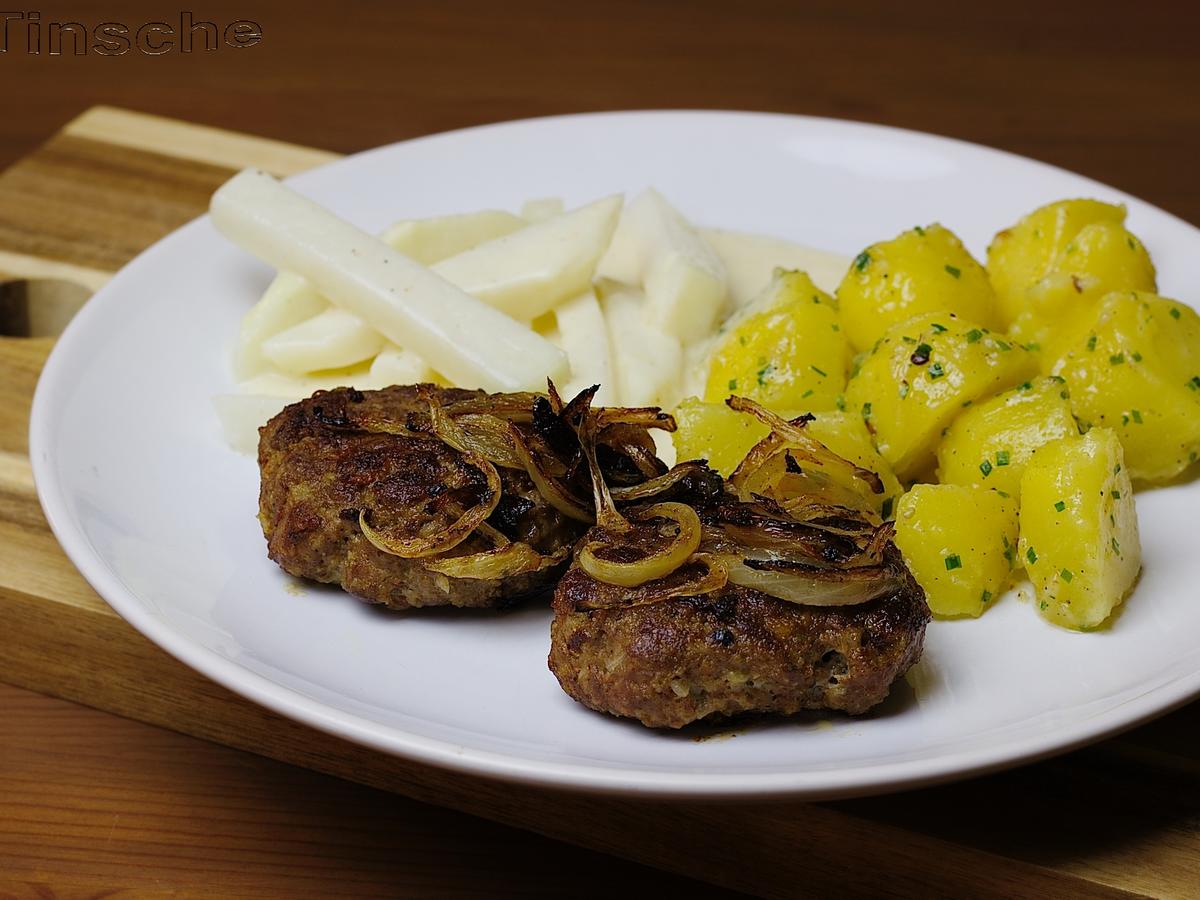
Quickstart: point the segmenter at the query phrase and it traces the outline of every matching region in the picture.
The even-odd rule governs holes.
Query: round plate
[[[581,789],[691,796],[789,795],[814,799],[895,789],[990,770],[1077,746],[1171,709],[1200,691],[1199,557],[1191,535],[1200,484],[1192,483],[1138,494],[1146,570],[1111,629],[1083,636],[1052,627],[1013,591],[979,620],[931,623],[923,660],[877,712],[864,718],[812,717],[733,726],[734,740],[658,732],[591,712],[563,695],[546,666],[549,612],[538,604],[501,614],[434,611],[393,614],[363,605],[338,591],[296,584],[267,559],[257,516],[256,462],[226,449],[210,399],[232,387],[227,355],[241,316],[267,285],[272,272],[220,237],[205,217],[178,230],[134,260],[89,302],[55,347],[39,384],[32,417],[31,454],[40,497],[54,532],[87,580],[128,621],[174,656],[234,691],[298,721],[386,752],[489,776]],[[778,236],[846,254],[916,224],[941,220],[981,256],[992,233],[1037,206],[1062,197],[1089,196],[1128,204],[1130,226],[1154,253],[1163,294],[1179,296],[1200,284],[1200,230],[1116,190],[1046,165],[953,140],[867,125],[798,117],[739,113],[651,112],[558,117],[488,126],[383,147],[290,179],[294,187],[371,231],[398,219],[489,207],[514,209],[529,197],[558,195],[575,205],[609,193],[656,186],[695,222]]]

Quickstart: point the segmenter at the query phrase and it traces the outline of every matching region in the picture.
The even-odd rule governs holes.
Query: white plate
[[[40,497],[56,535],[89,582],[133,625],[176,657],[227,687],[294,719],[389,753],[491,776],[581,789],[678,795],[790,795],[816,799],[912,786],[1005,766],[1082,744],[1170,709],[1200,691],[1200,562],[1193,527],[1200,483],[1138,494],[1146,573],[1111,630],[1081,636],[1051,627],[1012,593],[979,621],[935,622],[929,627],[924,660],[878,714],[864,719],[806,719],[748,726],[731,741],[657,733],[587,711],[564,695],[547,669],[548,611],[534,606],[504,614],[436,611],[389,615],[332,590],[297,586],[267,560],[257,520],[257,465],[225,448],[209,400],[232,385],[226,356],[240,316],[265,287],[272,273],[226,242],[203,217],[156,244],[117,275],[74,320],[49,359],[35,398],[30,448]],[[696,222],[775,235],[847,254],[913,225],[939,220],[957,231],[978,256],[995,230],[1051,199],[1083,195],[1129,204],[1129,224],[1153,252],[1163,293],[1183,298],[1200,289],[1200,231],[1108,186],[1031,161],[947,139],[846,122],[760,114],[669,112],[575,116],[508,123],[430,137],[366,152],[290,180],[295,187],[372,231],[397,218],[490,207],[514,209],[529,196],[563,195],[570,204],[654,184]]]

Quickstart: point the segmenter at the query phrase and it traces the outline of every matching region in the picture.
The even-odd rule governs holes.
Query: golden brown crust
[[[498,580],[452,579],[426,570],[421,560],[406,559],[380,551],[363,536],[357,521],[361,510],[395,509],[445,496],[448,490],[458,491],[465,506],[483,486],[478,471],[462,464],[462,455],[438,439],[416,431],[402,436],[357,430],[354,421],[383,417],[399,423],[411,417],[416,428],[429,407],[417,392],[432,389],[444,403],[485,396],[482,392],[424,386],[404,386],[364,392],[346,388],[322,392],[285,408],[260,430],[260,518],[271,559],[292,575],[335,584],[367,601],[399,609],[443,605],[485,607],[502,605],[553,585],[561,566]],[[502,469],[502,503],[492,518],[505,517],[505,530],[512,539],[529,541],[538,551],[549,553],[573,542],[581,528],[565,519],[539,496],[525,472]],[[488,550],[492,545],[474,534],[450,552],[452,556]]]
[[[549,665],[566,693],[592,709],[637,719],[647,726],[677,728],[702,719],[756,712],[791,714],[807,709],[831,709],[859,715],[885,699],[893,682],[919,659],[930,614],[922,591],[904,567],[893,546],[887,553],[902,573],[902,588],[887,596],[861,605],[834,607],[801,606],[732,584],[699,597],[675,598],[642,606],[587,609],[599,596],[625,590],[598,582],[575,565],[566,573],[555,592]]]

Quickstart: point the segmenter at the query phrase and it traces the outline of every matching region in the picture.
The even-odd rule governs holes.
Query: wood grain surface
[[[0,101],[0,157],[25,158],[0,178],[0,275],[65,279],[94,288],[142,246],[194,215],[229,170],[248,163],[286,174],[330,158],[329,154],[110,111],[89,114],[32,156],[27,153],[91,102],[115,102],[319,147],[349,150],[449,127],[528,115],[602,108],[673,106],[772,109],[870,119],[979,140],[1068,166],[1145,197],[1193,221],[1200,221],[1200,184],[1187,174],[1200,148],[1200,57],[1191,46],[1195,12],[1175,16],[1168,27],[1129,14],[1110,20],[1093,6],[1047,5],[1034,17],[1011,6],[967,15],[962,5],[921,11],[883,4],[608,4],[589,13],[563,5],[459,3],[318,7],[254,3],[265,36],[261,46],[189,58],[0,56],[4,84],[22,87]],[[519,789],[390,761],[280,719],[198,677],[131,633],[66,563],[38,511],[24,451],[28,399],[50,340],[0,339],[0,679],[241,748],[734,888],[764,895],[1194,896],[1200,867],[1200,762],[1194,743],[1196,706],[1094,748],[1004,775],[894,797],[819,805],[706,805],[606,800]],[[463,816],[14,689],[0,691],[0,896],[89,896],[102,892],[316,896],[339,892],[454,895],[618,889],[697,890],[696,886]],[[161,8],[130,3],[114,18],[132,23],[160,18]],[[219,3],[202,14],[218,21],[251,16],[245,7]],[[98,21],[92,10],[67,4],[43,16]]]

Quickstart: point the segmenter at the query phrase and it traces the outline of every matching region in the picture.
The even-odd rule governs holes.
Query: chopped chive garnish
[[[1110,364],[1115,365],[1119,365],[1125,363],[1125,358],[1123,353],[1118,353],[1110,356]]]
[[[772,364],[768,363],[758,370],[757,375],[757,381],[760,386],[765,386],[770,379],[775,368]]]
[[[980,463],[979,468],[984,478],[988,477],[992,471],[993,467],[990,461],[986,459]]]
[[[1017,387],[1017,390],[1022,391],[1027,391],[1032,388],[1032,384],[1030,381],[1026,381]]]
[[[940,362],[934,362],[929,369],[929,375],[930,379],[936,379],[945,376],[945,370]]]
[[[733,391],[738,390],[738,382],[736,378],[729,380],[728,385],[728,390]]]
[[[910,384],[906,381],[901,381],[899,388],[899,396],[902,400],[907,397],[910,391]]]
[[[1114,536],[1111,540],[1111,546],[1113,550],[1116,554],[1120,555],[1121,551],[1120,546],[1118,539]]]
[[[982,339],[983,333],[980,329],[974,328],[967,332],[966,337],[968,343],[974,343]]]
[[[1016,548],[1009,540],[1006,535],[1002,534],[1003,554],[1006,560],[1009,564],[1011,569],[1015,564],[1016,554]]]
[[[962,563],[960,557],[956,554],[946,557],[944,560],[945,570],[950,571],[962,568]]]
[[[828,373],[825,371],[814,365],[810,365],[810,369],[817,374],[822,377],[826,377]]]
[[[999,496],[1006,499],[1010,498],[1012,496],[1007,492],[1000,489],[994,489]]]
[[[989,603],[993,599],[993,594],[989,590],[985,589],[981,593],[981,602],[985,604]]]
[[[1040,343],[1036,342],[1029,342],[1023,345],[1024,349],[1030,352],[1035,352],[1041,349]]]
[[[1131,357],[1134,362],[1141,362],[1143,358],[1139,351],[1135,351],[1131,353]]]
[[[1048,603],[1045,601],[1041,601],[1039,605],[1039,609],[1043,611],[1045,611],[1048,607]]]
[[[840,411],[845,411],[846,406],[845,401],[844,395],[839,394],[835,400],[835,408]]]
[[[1060,578],[1065,582],[1070,583],[1073,579],[1074,576],[1071,570],[1065,568],[1060,571]]]
[[[954,266],[948,264],[944,266],[946,272],[955,278],[960,278],[961,274],[961,270]]]
[[[1010,465],[1010,451],[1002,450],[996,452],[996,466],[1001,467]]]
[[[1139,410],[1135,409],[1131,411],[1131,416],[1133,420],[1136,424],[1143,424],[1143,420],[1142,415]]]
[[[812,389],[808,389],[801,395],[801,399],[806,399],[814,394],[814,392]]]
[[[881,506],[881,517],[886,520],[891,518],[894,505],[894,497],[888,497],[883,502]]]
[[[1181,316],[1180,310],[1177,308],[1171,308],[1169,314],[1174,318],[1178,320]]]
[[[1121,492],[1115,489],[1111,491],[1111,495],[1114,500],[1117,500],[1121,499]]]
[[[923,227],[918,225],[919,226],[914,226],[914,231],[920,236],[925,236],[925,231]]]
[[[937,334],[943,333],[948,330],[945,326],[938,323],[931,323],[931,327],[934,333]]]
[[[1002,351],[1006,352],[1011,350],[1011,345],[1007,342],[1000,339],[995,339],[995,346]]]
[[[872,404],[869,402],[867,402],[862,405],[861,412],[861,416],[865,419],[869,419],[871,415],[872,411]]]
[[[1054,505],[1054,509],[1059,512],[1063,512],[1065,509],[1065,502],[1059,499]]]
[[[1088,351],[1094,351],[1096,347],[1097,343],[1097,336],[1094,334],[1089,337],[1087,343],[1087,347]]]
[[[870,254],[866,251],[862,251],[855,259],[853,265],[856,270],[861,273],[869,264],[871,260]]]
[[[1027,549],[1026,557],[1030,564],[1036,564],[1038,557],[1033,547],[1032,546]]]

